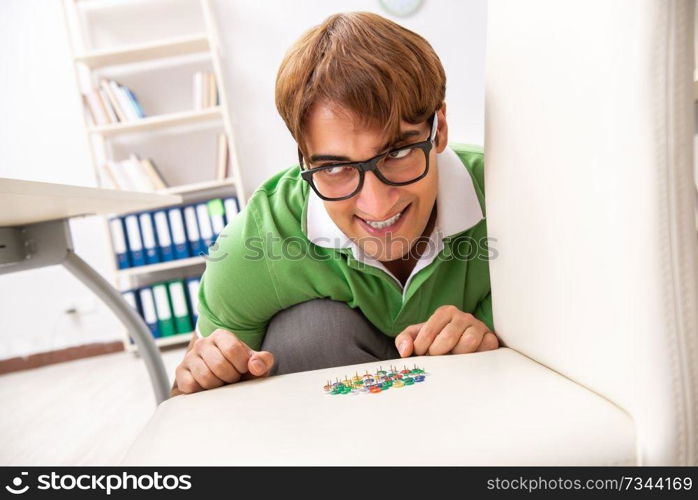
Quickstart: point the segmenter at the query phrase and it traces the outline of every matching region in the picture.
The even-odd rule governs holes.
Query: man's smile
[[[396,231],[405,218],[405,214],[410,210],[411,203],[400,211],[389,217],[382,220],[373,220],[365,219],[355,215],[361,226],[369,233],[380,236],[390,232]]]

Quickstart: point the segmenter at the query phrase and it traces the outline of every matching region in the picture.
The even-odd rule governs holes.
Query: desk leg
[[[97,272],[71,250],[69,250],[62,264],[75,276],[104,301],[126,327],[136,342],[139,353],[144,360],[154,389],[157,405],[169,398],[170,391],[169,382],[161,355],[155,343],[147,326],[140,317],[123,298],[119,292],[115,289]]]

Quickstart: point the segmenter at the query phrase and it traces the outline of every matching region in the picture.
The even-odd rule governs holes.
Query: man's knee
[[[370,323],[360,311],[351,308],[344,303],[325,299],[317,299],[293,306],[278,313],[270,322],[261,348],[273,353],[277,362],[271,374],[281,374],[370,361],[394,356],[398,351],[393,351],[392,341]]]

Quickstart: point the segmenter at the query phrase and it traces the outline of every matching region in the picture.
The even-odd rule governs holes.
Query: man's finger
[[[463,354],[475,352],[480,345],[487,330],[485,326],[475,324],[468,327],[461,336],[457,344],[451,352],[454,354]]]
[[[439,308],[427,321],[420,330],[414,341],[414,353],[419,356],[426,354],[429,348],[436,337],[451,320],[452,316],[449,309],[443,308]]]
[[[196,382],[204,389],[210,389],[222,386],[224,382],[212,373],[201,357],[197,356],[192,356],[188,358],[186,367],[192,375]]]
[[[266,351],[253,352],[253,353],[248,362],[248,368],[249,374],[258,377],[262,377],[267,376],[274,363],[273,353]]]
[[[223,381],[227,384],[237,382],[240,378],[240,374],[235,368],[223,355],[216,345],[210,345],[206,348],[201,350],[200,356],[214,375]]]
[[[456,315],[437,335],[427,351],[429,355],[442,355],[451,352],[460,340],[464,332],[469,325],[467,319],[462,315]]]
[[[413,342],[419,331],[424,324],[423,322],[418,324],[410,325],[401,332],[395,337],[395,345],[399,354],[402,358],[411,356],[413,349]]]
[[[196,381],[190,371],[181,364],[176,368],[176,377],[177,387],[181,392],[186,393],[192,393],[202,391],[203,389]]]
[[[250,356],[254,353],[247,345],[232,334],[223,331],[222,334],[213,337],[213,341],[225,358],[234,366],[238,373],[243,374],[248,371],[248,364]]]
[[[480,345],[477,350],[477,352],[480,352],[492,350],[499,348],[499,341],[497,337],[493,332],[489,331],[485,335]]]

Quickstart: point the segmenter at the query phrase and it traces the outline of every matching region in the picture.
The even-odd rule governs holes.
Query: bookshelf
[[[71,49],[79,105],[84,119],[84,128],[97,186],[123,188],[114,174],[108,175],[106,165],[125,161],[133,156],[151,160],[165,184],[153,185],[152,192],[181,195],[183,206],[219,198],[236,197],[240,209],[244,208],[246,201],[235,144],[235,138],[221,60],[223,53],[216,28],[216,18],[210,0],[61,0]],[[205,257],[196,256],[120,269],[113,257],[112,283],[123,292],[173,280],[200,277],[205,265]],[[163,346],[188,343],[193,333],[188,332],[155,338],[156,345]],[[103,219],[111,253],[116,254],[115,240],[110,230],[109,218],[129,215],[114,213]],[[124,349],[136,351],[124,330]],[[100,106],[87,102],[87,94],[97,95]],[[125,103],[109,95],[112,90],[125,96]],[[116,83],[116,88],[102,86],[105,80]],[[227,170],[220,167],[221,156],[226,157]],[[96,106],[105,111],[101,117],[96,114]],[[194,77],[195,73],[204,74],[208,80]],[[227,155],[221,153],[221,143],[227,147]],[[209,96],[197,101],[197,95]]]

